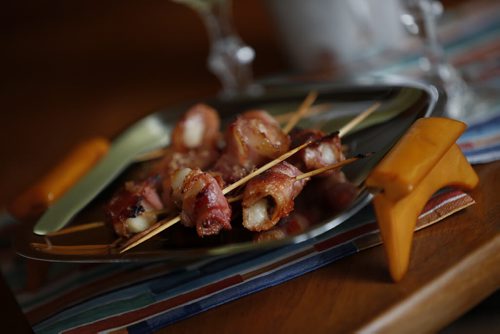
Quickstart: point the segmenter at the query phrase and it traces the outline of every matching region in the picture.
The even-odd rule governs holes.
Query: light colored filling
[[[202,144],[203,136],[205,129],[201,116],[197,115],[186,120],[185,125],[183,136],[183,141],[185,145],[189,148],[196,148]]]
[[[244,221],[246,222],[246,226],[249,228],[261,225],[269,219],[267,207],[268,202],[265,198],[259,200],[250,207],[244,210]]]
[[[330,146],[327,144],[322,143],[322,144],[319,145],[318,149],[321,154],[322,159],[325,163],[329,164],[333,164],[335,161],[335,155]]]
[[[184,197],[185,198],[195,197],[196,196],[202,191],[206,184],[203,179],[198,179],[189,184],[189,189],[185,192]]]
[[[130,233],[139,233],[145,230],[156,222],[156,218],[155,215],[141,214],[136,217],[130,218],[128,218],[125,222],[127,229]]]
[[[180,191],[181,188],[187,175],[192,171],[190,168],[183,168],[181,169],[176,171],[172,176],[172,190],[175,191]]]

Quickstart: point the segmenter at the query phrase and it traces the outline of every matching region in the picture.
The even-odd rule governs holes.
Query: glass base
[[[491,109],[487,100],[481,97],[482,96],[466,83],[456,69],[452,65],[444,63],[431,70],[431,81],[443,89],[447,97],[447,101],[444,113],[444,116],[462,121],[466,123],[473,123],[486,117],[489,110]]]

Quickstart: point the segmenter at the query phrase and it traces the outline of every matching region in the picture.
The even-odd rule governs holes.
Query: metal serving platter
[[[350,155],[373,152],[373,155],[348,166],[344,170],[350,181],[361,187],[367,175],[417,118],[428,116],[443,103],[435,87],[415,82],[398,81],[394,83],[362,83],[358,82],[340,83],[309,83],[295,82],[270,88],[264,96],[241,98],[231,100],[211,99],[194,101],[178,106],[157,111],[139,122],[152,119],[159,124],[164,138],[168,139],[175,122],[189,106],[197,102],[207,103],[218,110],[225,125],[238,114],[250,109],[264,109],[276,115],[294,111],[310,90],[317,90],[319,94],[315,104],[324,106],[324,111],[301,121],[300,126],[321,129],[328,133],[337,129],[378,100],[382,106],[364,123],[345,137],[342,142],[349,148]],[[215,237],[198,238],[195,231],[178,224],[152,239],[123,254],[89,255],[56,255],[36,250],[29,245],[34,242],[45,243],[44,237],[34,234],[32,227],[22,229],[15,241],[16,251],[22,256],[39,260],[69,262],[118,262],[167,260],[173,263],[190,261],[217,256],[231,255],[242,252],[265,250],[287,244],[303,242],[332,229],[356,214],[371,201],[372,195],[363,189],[349,207],[341,212],[333,212],[327,207],[305,209],[320,211],[310,228],[281,240],[255,242],[253,234],[243,228],[237,218],[233,222],[233,229]],[[102,185],[103,190],[94,198],[70,221],[71,226],[104,219],[102,207],[118,187],[144,167],[139,164],[121,167],[112,182]],[[109,226],[50,238],[50,242],[57,245],[108,244],[117,239]]]

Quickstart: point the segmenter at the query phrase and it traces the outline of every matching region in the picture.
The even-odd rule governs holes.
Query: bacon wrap
[[[274,241],[279,240],[295,235],[299,234],[303,232],[312,225],[311,220],[301,214],[294,212],[292,212],[289,216],[284,219],[280,220],[278,224],[269,230],[260,232],[254,235],[254,242],[259,242]]]
[[[215,178],[209,174],[198,170],[192,170],[185,178],[182,187],[182,205],[181,220],[184,225],[190,227],[196,227],[197,234],[201,237],[219,234],[221,230],[231,230],[231,208],[226,198],[223,194],[220,186]]]
[[[294,199],[302,190],[307,181],[306,179],[296,181],[295,177],[301,174],[301,171],[294,166],[286,162],[282,162],[260,175],[251,180],[245,188],[243,196],[243,226],[249,230],[254,231],[261,231],[268,230],[274,226],[283,217],[287,216],[294,209]]]
[[[206,169],[213,165],[220,155],[218,147],[221,138],[220,129],[220,120],[216,111],[207,105],[203,104],[196,104],[186,112],[176,125],[172,132],[172,142],[163,159],[157,165],[154,171],[162,177],[168,177],[169,174],[176,170],[184,167]]]
[[[278,122],[270,115],[263,111],[250,111],[240,116],[229,126],[225,136],[226,146],[224,152],[213,168],[214,172],[219,173],[227,183],[232,183],[247,175],[255,168],[287,152],[290,146],[290,137],[282,131]]]
[[[323,132],[318,130],[307,129],[292,131],[291,135],[293,148],[309,141],[316,141],[291,158],[291,162],[300,169],[305,171],[309,171],[324,167],[345,160],[342,150],[340,137],[335,133],[325,136]],[[322,203],[334,212],[339,212],[347,208],[357,196],[358,190],[356,186],[348,181],[344,173],[340,170],[331,170],[317,176],[320,180],[314,182],[313,193],[308,194],[307,198],[316,203]]]
[[[125,237],[129,237],[133,234],[140,232],[156,222],[156,214],[150,211],[163,209],[163,205],[157,192],[158,178],[149,178],[141,182],[127,182],[124,187],[117,191],[110,201],[106,204],[105,209],[106,220],[111,223],[116,233],[121,236]]]
[[[183,168],[198,168],[204,170],[210,167],[219,157],[218,151],[214,150],[205,149],[193,150],[185,152],[177,152],[171,149],[169,149],[162,160],[156,167],[155,170],[161,177],[165,178],[174,171]]]
[[[348,181],[343,172],[332,174],[325,178],[318,180],[318,192],[325,194],[322,199],[327,207],[334,212],[340,212],[348,208],[357,197],[359,190],[354,184]]]
[[[186,152],[195,149],[216,149],[220,136],[220,120],[218,114],[214,109],[207,105],[199,103],[191,107],[178,122],[173,130],[171,147],[177,152]]]
[[[292,147],[296,147],[308,141],[316,141],[297,153],[291,160],[291,162],[300,169],[304,171],[310,171],[337,163],[346,159],[342,151],[341,142],[340,138],[337,133],[330,134],[325,136],[323,132],[319,130],[299,130],[291,132],[292,142]],[[320,175],[325,176],[339,172],[331,171]]]

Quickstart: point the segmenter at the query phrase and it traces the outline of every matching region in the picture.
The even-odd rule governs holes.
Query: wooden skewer
[[[314,142],[312,141],[303,144],[289,151],[277,158],[259,168],[241,179],[226,187],[222,191],[224,195],[228,193],[246,183],[253,178],[281,162],[287,159],[301,150],[312,143]]]
[[[360,159],[370,156],[372,154],[366,154],[364,155],[360,155],[347,159],[344,160],[334,164],[313,170],[296,176],[296,180],[301,180],[310,177],[312,177],[330,170],[337,169],[354,162]]]
[[[122,253],[134,247],[147,240],[180,221],[180,216],[177,216],[169,220],[163,220],[159,221],[144,231],[138,234],[129,239],[121,246],[120,253]],[[254,177],[260,174],[279,163],[287,159],[291,156],[310,144],[312,143],[310,141],[291,150],[274,160],[268,163],[246,176],[222,190],[224,195],[239,187],[247,182]],[[283,131],[286,132],[291,130],[300,119],[308,110],[317,97],[317,92],[311,91],[299,108],[299,110],[293,115]]]
[[[329,108],[329,105],[317,106],[313,112],[311,106],[317,98],[317,92],[311,91],[301,105],[297,111],[292,112],[275,116],[273,117],[279,122],[288,122],[285,126],[283,132],[288,133],[306,114],[310,115],[320,113]],[[137,163],[161,158],[168,152],[168,148],[162,148],[156,149],[142,154],[138,156],[133,161]]]
[[[51,237],[69,234],[77,232],[79,232],[91,229],[103,227],[107,224],[103,222],[90,222],[92,223],[88,223],[70,227],[62,229],[58,231],[51,232],[46,234],[47,237]],[[168,213],[168,210],[164,209],[160,210],[148,211],[148,214],[153,214],[157,216],[159,215]]]
[[[31,243],[31,246],[37,250],[53,254],[64,255],[103,255],[108,254],[121,242],[121,238],[119,238],[111,244],[99,245],[78,245],[62,246],[52,245],[49,240],[48,244],[35,243]],[[135,235],[129,239],[120,248],[120,254],[147,240],[180,221],[180,215],[168,220],[166,219],[159,221],[141,233]],[[281,156],[256,170],[238,181],[223,189],[224,195],[244,184],[253,178],[288,158],[313,142],[307,142]],[[293,113],[283,131],[288,133],[306,113],[317,97],[317,93],[313,91],[306,98],[297,112]],[[379,108],[381,103],[377,102],[353,119],[339,130],[339,136],[342,137],[365,119],[372,113]],[[297,176],[296,179],[299,180],[317,175],[329,170],[342,167],[368,155],[364,155],[351,158],[332,165],[317,169]],[[67,234],[104,226],[104,222],[94,222],[86,224],[72,227],[51,233],[47,236],[54,236]],[[161,157],[167,149],[162,149],[152,151],[138,157],[135,161],[144,161]],[[244,195],[240,195],[227,199],[231,203],[238,201],[242,199]],[[156,214],[165,213],[160,210]]]
[[[180,221],[180,216],[177,216],[169,220],[160,221],[155,224],[143,232],[130,238],[120,249],[120,253],[125,252],[156,235]],[[317,175],[326,171],[344,166],[369,155],[360,155],[358,156],[344,160],[338,163],[311,171],[300,175],[295,178],[298,180],[312,176]],[[281,157],[255,171],[253,176],[241,182],[243,178],[222,190],[225,195],[226,194],[234,189],[250,180],[253,177],[260,174],[280,162],[277,162]],[[232,203],[243,199],[243,195],[239,195],[228,199],[228,202]],[[312,142],[310,142],[297,147],[300,148]],[[234,187],[232,186],[238,183],[238,186]],[[267,166],[267,165],[272,163],[272,166]],[[286,158],[280,160],[285,160]],[[293,152],[291,151],[287,153]]]
[[[31,246],[37,250],[48,253],[62,255],[100,255],[107,254],[118,245],[122,238],[116,239],[116,241],[109,245],[103,245],[99,244],[95,245],[79,245],[61,246],[53,245],[49,242],[45,244],[39,243],[31,243]],[[180,215],[172,219],[159,221],[145,231],[135,235],[126,242],[121,248],[120,253],[123,253],[148,239],[180,221]],[[336,169],[368,156],[370,155],[358,155],[358,156],[321,168],[297,176],[296,179],[299,180],[317,175],[329,170]],[[243,194],[234,197],[228,198],[228,203],[233,203],[243,199]]]
[[[123,253],[138,245],[151,238],[168,228],[180,221],[180,217],[179,215],[169,220],[163,220],[159,221],[155,224],[141,233],[135,235],[126,241],[120,248],[119,253]]]
[[[72,249],[77,249],[75,248],[82,249],[107,249],[111,246],[108,244],[99,244],[79,245],[57,245],[33,242],[31,245],[36,248],[41,249],[61,248]]]
[[[298,110],[293,112],[281,115],[274,117],[280,122],[289,121],[285,126],[283,132],[288,133],[298,122],[298,121],[311,111],[311,106],[317,98],[317,92],[311,91],[306,98],[302,103]],[[164,147],[162,148],[156,149],[142,154],[134,158],[134,162],[138,163],[161,158],[168,152],[168,148]],[[322,112],[324,108],[319,108],[314,112],[317,113]]]
[[[180,221],[180,216],[177,216],[169,220],[163,220],[158,222],[143,232],[138,235],[136,235],[131,238],[121,247],[119,252],[122,253],[134,247],[158,234],[164,230]],[[246,183],[254,177],[262,173],[270,168],[287,159],[305,147],[311,144],[313,142],[307,142],[291,150],[272,161],[268,163],[222,190],[222,193],[225,195],[235,189]]]
[[[121,247],[120,252],[121,253],[125,252],[154,236],[180,221],[180,216],[176,216],[170,220],[166,220],[160,221],[143,232],[131,238]],[[313,142],[307,142],[286,153],[274,160],[266,164],[248,175],[225,188],[222,191],[224,195],[243,185],[254,177],[260,174],[281,162],[287,159],[291,156]],[[372,113],[379,108],[381,102],[377,102],[354,118],[339,130],[339,136],[342,137],[365,119]],[[339,166],[332,165],[320,169],[321,171],[316,170],[307,173],[301,174],[300,179],[321,173],[330,169],[338,168]],[[300,108],[301,110],[303,106],[306,111],[317,95],[315,92],[311,92],[303,103]],[[340,164],[345,165],[360,158],[352,158],[340,163]],[[296,115],[303,115],[305,112],[299,110]],[[301,116],[296,117],[300,119]]]
[[[105,222],[90,222],[92,223],[88,223],[80,225],[70,227],[56,231],[46,234],[47,237],[51,237],[56,236],[68,234],[82,231],[101,227],[105,226]]]
[[[35,249],[47,253],[61,255],[101,255],[110,254],[112,247],[108,244],[82,245],[57,245],[38,243],[31,243],[30,245]]]
[[[305,116],[310,117],[324,112],[331,109],[333,105],[332,103],[321,103],[323,104],[318,104],[310,107],[309,110]],[[273,115],[273,117],[280,123],[284,123],[289,121],[291,117],[297,113],[297,111],[291,111],[293,112],[281,113],[283,114]]]
[[[346,124],[339,130],[339,137],[341,138],[355,127],[358,125],[370,115],[380,107],[381,103],[379,102],[375,102],[374,104],[361,113],[351,120]]]
[[[131,238],[124,244],[120,247],[120,253],[125,252],[156,235],[180,221],[180,215],[168,220],[161,220],[143,232],[136,235]],[[223,189],[223,194],[225,195],[244,184],[256,176],[285,160],[311,143],[307,142],[266,164],[238,181]],[[306,113],[317,97],[317,93],[313,91],[306,98],[300,107],[298,111],[294,113],[283,130],[285,133],[289,132]],[[379,108],[381,103],[377,102],[353,119],[339,130],[339,136],[342,137],[365,119],[372,113]],[[297,177],[298,180],[319,174],[331,169],[335,169],[350,163],[359,159],[361,157],[357,157],[348,159],[336,164],[305,173]],[[228,199],[231,203],[242,199],[242,195]]]
[[[336,163],[320,168],[301,174],[295,177],[296,180],[301,180],[306,178],[315,176],[330,170],[336,169],[352,163],[360,159],[362,159],[371,155],[371,154],[360,154],[356,156]],[[236,196],[228,198],[228,203],[233,203],[239,201],[243,199],[243,194],[241,194]]]
[[[243,199],[243,194],[238,195],[233,197],[228,198],[228,203],[233,203],[239,201]]]
[[[311,106],[317,97],[317,92],[311,91],[297,111],[274,116],[278,122],[288,122],[283,131],[287,134],[306,114],[309,116],[321,113],[325,110],[329,109],[331,106],[330,104],[320,105],[313,107]],[[357,116],[339,130],[340,137],[342,137],[360,123],[368,116],[379,108],[380,104],[381,103],[377,102]],[[160,148],[145,153],[138,156],[134,159],[134,162],[143,162],[160,158],[164,156],[168,150],[168,148]]]
[[[300,106],[298,110],[294,113],[288,121],[288,122],[283,128],[283,132],[287,135],[300,120],[309,110],[311,106],[317,98],[318,94],[316,91],[311,91],[307,96]]]

